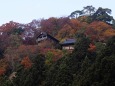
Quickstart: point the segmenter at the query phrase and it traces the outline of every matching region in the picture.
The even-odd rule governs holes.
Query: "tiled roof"
[[[74,39],[67,39],[61,43],[59,43],[63,45],[68,44],[73,44],[77,41]]]

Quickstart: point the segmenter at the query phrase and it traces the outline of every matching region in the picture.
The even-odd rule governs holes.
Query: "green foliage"
[[[69,17],[73,18],[77,18],[83,14],[83,12],[79,10],[72,12]]]
[[[46,65],[50,66],[53,62],[53,58],[54,56],[52,52],[50,51],[46,53],[46,60],[45,61]]]
[[[84,10],[78,10],[71,13],[69,17],[72,18],[78,18],[84,16],[86,16],[85,22],[90,23],[94,21],[102,21],[106,23],[111,25],[112,23],[113,27],[115,26],[114,23],[115,20],[113,18],[110,14],[111,14],[111,9],[99,7],[96,11],[95,6],[94,8],[91,4],[91,6],[87,6],[82,9]]]
[[[0,76],[0,86],[13,86],[12,82],[9,80],[7,76]]]
[[[44,62],[48,60],[51,61],[52,55],[53,57],[52,52],[48,52],[46,57],[45,59],[43,55],[38,55],[37,57],[33,58],[32,59],[33,64],[31,68],[25,69],[21,64],[18,68],[16,72],[16,78],[14,78],[12,82],[8,80],[9,79],[4,77],[0,80],[3,80],[3,83],[0,83],[1,85],[6,86],[29,86],[70,86],[114,86],[115,84],[115,49],[114,51],[115,43],[115,37],[113,37],[110,39],[108,41],[104,46],[103,43],[98,42],[96,45],[97,49],[95,53],[97,54],[95,55],[91,55],[93,54],[87,51],[90,42],[89,40],[84,34],[80,34],[75,38],[79,41],[76,41],[75,50],[70,54],[65,55],[64,57],[58,60],[54,63],[50,64],[50,67],[48,67]],[[98,55],[99,54],[101,55]]]
[[[65,57],[59,60],[53,65],[52,64],[52,68],[51,66],[47,73],[46,81],[46,85],[44,86],[66,86],[70,84],[71,84],[72,80],[73,80],[70,66],[68,67],[69,62],[67,65],[66,62],[68,62],[68,59]]]
[[[104,55],[106,56],[110,56],[111,54],[115,54],[115,48],[114,50],[115,46],[115,36],[113,36],[113,37],[109,39],[107,43],[107,47],[106,47]]]
[[[1,52],[5,57],[6,60],[8,57],[9,66],[9,70],[12,69],[12,72],[16,71],[16,77],[14,77],[11,81],[9,78],[9,73],[11,73],[11,71],[9,72],[7,68],[7,70],[3,76],[0,76],[0,86],[115,86],[115,37],[113,37],[106,42],[108,43],[95,42],[96,48],[96,50],[92,52],[88,51],[90,43],[90,41],[88,37],[88,33],[86,37],[85,33],[87,29],[88,28],[92,29],[95,28],[99,20],[100,21],[105,22],[109,24],[112,22],[114,28],[115,24],[115,22],[112,16],[110,16],[111,10],[107,8],[98,8],[95,12],[95,8],[92,6],[86,6],[82,11],[78,10],[71,13],[70,17],[73,18],[77,18],[72,20],[68,18],[50,18],[46,20],[42,20],[41,25],[41,30],[45,31],[55,36],[60,32],[58,32],[60,29],[61,33],[60,34],[66,38],[71,38],[75,32],[78,32],[76,36],[76,41],[73,52],[66,51],[64,50],[61,52],[57,50],[50,51],[46,53],[45,52],[45,56],[41,55],[38,55],[37,49],[32,47],[28,48],[27,48],[23,46],[19,48],[22,50],[17,50],[18,48],[22,43],[20,36],[27,37],[28,39],[24,41],[31,41],[32,37],[28,37],[33,35],[31,34],[37,32],[37,29],[35,30],[30,29],[31,26],[25,29],[29,29],[26,33],[22,35],[24,29],[15,27],[11,28],[7,26],[6,30],[3,30],[3,34],[2,32],[0,36],[1,38],[0,50],[5,50],[5,53]],[[21,58],[18,59],[17,57],[21,57],[24,58],[22,57],[28,54],[31,57],[32,67],[25,68],[24,66],[20,64],[19,60],[21,60]],[[97,31],[99,29],[99,31],[102,29],[101,33],[99,32],[94,30],[88,30],[93,32],[91,34],[95,36],[94,39],[97,35],[94,34],[99,34],[103,41],[104,32],[103,31],[107,30],[109,29],[108,28],[100,26],[103,22],[98,25]],[[107,25],[107,27],[110,27],[110,32],[111,33],[115,31],[111,29],[111,26]],[[94,21],[97,21],[91,25],[86,24]],[[5,47],[1,48],[4,43]],[[19,55],[18,51],[22,53]],[[7,35],[4,35],[6,31]],[[59,36],[59,39],[61,39],[61,36]],[[109,31],[106,33],[108,35]],[[65,54],[63,56],[62,52]],[[30,44],[32,43],[28,43],[26,44]],[[60,46],[56,46],[54,47],[58,47]],[[84,29],[82,28],[85,27]],[[69,33],[64,33],[67,32]],[[38,56],[36,57],[37,54]]]
[[[22,44],[22,41],[20,37],[18,36],[20,35],[11,35],[9,36],[10,42],[9,43],[9,47],[15,48],[20,47],[18,46]]]
[[[18,70],[17,71],[16,78],[14,78],[13,82],[15,85],[16,86],[37,86],[43,83],[42,82],[42,81],[44,77],[44,63],[45,65],[44,60],[44,56],[40,55],[39,55],[33,59],[33,65],[30,69],[26,69],[22,67],[24,66],[19,66]]]
[[[100,43],[98,43],[96,44],[97,48],[97,54],[100,54],[102,51],[102,54],[101,55],[91,56],[86,54],[82,56],[81,54],[79,55],[77,48],[75,52],[75,49],[74,52],[71,54],[59,60],[53,65],[51,67],[48,71],[47,73],[46,82],[46,86],[114,86],[115,84],[115,77],[114,79],[115,73],[114,69],[115,67],[115,58],[114,52],[110,52],[112,53],[107,56],[105,55],[107,51],[105,51],[109,48],[111,50],[112,50],[114,46],[115,40],[114,42],[114,37],[107,42],[107,46]],[[81,38],[86,36],[80,35],[79,34],[78,38],[80,37]],[[83,60],[79,60],[78,55],[80,57],[81,55],[82,59]],[[78,44],[84,43],[83,41],[79,41],[80,43]],[[86,48],[85,53],[86,53],[87,48],[84,47],[85,50]],[[85,52],[83,51],[81,50],[81,52]],[[95,59],[94,57],[96,57],[96,61]],[[86,43],[88,42],[86,41],[85,41]],[[81,47],[80,45],[79,47]],[[93,59],[95,60],[92,60]]]
[[[81,72],[82,73],[79,72],[79,75],[77,75],[74,82],[73,81],[73,86],[114,86],[115,84],[115,76],[114,78],[115,74],[115,70],[114,72],[115,64],[115,57],[114,59],[115,55],[114,52],[112,52],[108,54],[107,51],[110,50],[110,51],[108,52],[112,51],[112,48],[110,49],[110,47],[115,47],[114,46],[114,42],[115,44],[114,38],[114,37],[110,39],[107,43],[107,45],[104,49],[104,51],[102,48],[102,51],[103,51],[101,55],[97,55],[95,62],[92,63],[94,64],[92,64],[88,66],[88,65],[83,63],[85,67],[86,65],[87,66],[87,70],[86,67],[85,70],[83,66],[82,68],[86,71],[82,71],[84,72],[81,71]],[[86,62],[84,59],[85,63],[87,63],[85,62],[91,63],[90,60],[86,60]],[[100,52],[101,52],[101,51],[97,50]],[[81,76],[80,74],[82,74]],[[112,45],[109,45],[110,44]]]
[[[97,42],[95,43],[96,47],[96,53],[99,55],[101,55],[103,50],[105,49],[106,44],[105,44],[101,42]]]
[[[86,55],[88,47],[89,41],[84,34],[79,34],[78,36],[77,34],[77,39],[78,41],[76,42],[75,49],[70,55],[66,56],[59,60],[51,66],[47,73],[46,82],[46,86],[71,86],[74,79],[74,76],[78,74],[80,69],[81,69],[82,62]],[[86,45],[83,44],[85,43]]]
[[[20,28],[14,28],[7,34],[19,35],[20,35],[24,32],[24,28],[23,30],[20,26]]]
[[[94,14],[95,12],[95,6],[94,8],[91,4],[91,6],[88,6],[84,7],[83,12],[85,15],[89,15],[90,16]]]
[[[89,49],[90,40],[82,33],[78,33],[76,36],[76,41],[74,49],[73,54],[76,54],[78,57],[79,58],[85,57],[87,53],[88,47]]]
[[[82,9],[84,10],[77,10],[71,13],[69,17],[72,18],[77,18],[81,16],[90,16],[94,14],[95,12],[95,6],[94,8],[91,4],[91,6],[87,6]]]
[[[102,21],[110,24],[113,20],[113,18],[114,17],[110,16],[111,12],[111,9],[105,8],[103,8],[99,7],[97,11],[92,15],[92,19],[93,21],[97,20],[98,21]]]
[[[15,28],[13,32],[12,33],[12,34],[21,35],[24,31],[24,29],[20,28],[16,29]]]

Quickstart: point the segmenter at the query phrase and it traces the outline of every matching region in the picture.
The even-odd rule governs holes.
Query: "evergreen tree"
[[[13,82],[15,85],[16,86],[36,86],[41,85],[44,77],[44,67],[45,61],[44,60],[44,56],[40,55],[39,55],[36,57],[35,58],[33,61],[33,65],[30,69],[26,69],[22,66],[19,67],[17,71],[16,78],[14,78]]]

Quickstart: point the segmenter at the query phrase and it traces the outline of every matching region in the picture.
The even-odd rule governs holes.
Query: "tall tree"
[[[91,6],[87,6],[83,8],[83,12],[85,16],[86,15],[90,16],[94,14],[96,9],[95,10],[95,6],[94,8],[91,4]]]
[[[44,78],[44,68],[45,60],[43,55],[39,55],[36,57],[34,57],[32,63],[33,61],[32,67],[26,68],[26,70],[23,66],[19,66],[17,70],[16,76],[17,77],[13,79],[13,82],[15,86],[43,86],[41,85]]]
[[[76,57],[77,56],[80,60],[84,58],[82,57],[85,57],[87,55],[87,51],[89,47],[90,41],[83,33],[78,33],[76,36],[76,41],[73,53],[74,56],[74,53]]]
[[[111,9],[99,7],[96,12],[92,15],[92,19],[93,21],[96,20],[106,22],[106,23],[111,24],[112,20],[113,22],[113,17],[109,15],[111,14]]]
[[[69,17],[72,18],[77,18],[83,14],[83,12],[79,10],[75,10],[77,11],[72,12]]]

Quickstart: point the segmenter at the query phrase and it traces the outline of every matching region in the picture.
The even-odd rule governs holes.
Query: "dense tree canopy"
[[[77,10],[73,12],[67,17],[61,17],[59,18],[53,17],[46,19],[34,20],[31,22],[27,24],[22,24],[11,21],[9,23],[3,24],[0,28],[0,86],[115,86],[115,48],[115,21],[111,15],[111,9],[105,8],[100,7],[97,9],[91,5],[92,6],[89,6],[83,7],[83,10]],[[65,50],[61,49],[61,44],[56,50],[57,46],[54,44],[50,42],[52,41],[42,41],[40,46],[39,47],[36,41],[36,40],[38,36],[41,32],[45,32],[56,38],[61,42],[67,39],[75,39],[75,44],[71,47],[74,47],[74,50]]]

